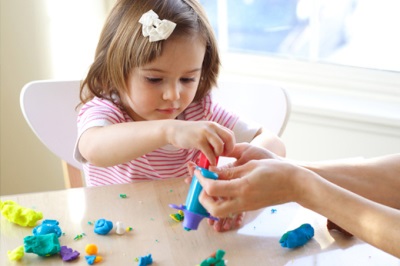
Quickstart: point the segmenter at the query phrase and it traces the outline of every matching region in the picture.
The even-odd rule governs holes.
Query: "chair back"
[[[20,97],[20,103],[23,114],[28,124],[36,135],[46,147],[65,162],[64,169],[64,176],[67,187],[78,187],[83,185],[82,175],[76,176],[76,172],[82,170],[82,165],[73,158],[73,151],[77,137],[77,117],[78,113],[76,107],[80,101],[79,96],[80,80],[60,81],[45,80],[30,82],[23,87]],[[290,100],[285,89],[264,82],[245,79],[220,79],[218,88],[214,89],[213,94],[216,99],[223,107],[262,125],[262,126],[280,136],[283,132],[288,121],[291,109]]]
[[[27,84],[23,87],[20,96],[20,105],[24,116],[29,126],[44,145],[51,151],[69,165],[82,171],[82,165],[73,158],[73,151],[77,135],[77,112],[76,107],[80,101],[79,96],[80,80],[62,81],[42,80],[44,81],[34,81]]]
[[[285,129],[291,112],[291,104],[289,96],[286,90],[283,88],[257,79],[223,78],[218,81],[218,88],[214,89],[213,94],[215,99],[225,108],[232,111],[249,120],[259,123],[265,128],[278,135],[281,136]]]

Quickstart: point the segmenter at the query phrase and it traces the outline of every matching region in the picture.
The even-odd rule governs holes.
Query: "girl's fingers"
[[[221,153],[218,155],[225,155],[231,153],[235,146],[236,142],[235,137],[232,131],[227,129],[226,129],[222,131],[221,137],[224,145],[223,145]]]
[[[229,217],[224,219],[224,221],[222,225],[222,230],[220,231],[227,231],[231,230],[236,229],[242,226],[244,215],[244,213],[239,213],[230,218]]]
[[[230,153],[226,154],[227,156],[232,157],[238,159],[240,158],[243,152],[248,146],[248,144],[240,143],[235,145],[234,144],[234,148],[233,146],[232,149]]]
[[[222,154],[224,150],[224,146],[225,146],[224,142],[221,138],[217,137],[213,137],[208,139],[209,145],[211,145],[214,156],[218,156],[222,155]]]
[[[209,161],[211,165],[216,165],[216,157],[213,149],[215,148],[208,143],[204,144],[206,145],[202,145],[200,149],[205,156],[206,156]]]
[[[193,176],[195,168],[196,168],[196,164],[194,162],[190,161],[187,163],[187,165],[190,176]]]
[[[194,173],[195,167],[196,169],[196,164],[194,162],[190,161],[187,164],[188,171],[189,173],[189,177],[185,178],[184,180],[186,184],[190,184],[192,180],[192,177]]]
[[[207,136],[207,145],[210,145],[212,148],[212,152],[214,153],[214,157],[220,156],[229,153],[234,149],[235,143],[235,138],[233,132],[227,128],[219,126],[212,134]],[[214,163],[214,161],[210,160],[211,165],[216,165],[216,159]],[[211,155],[210,157],[205,154],[207,158],[211,159]]]

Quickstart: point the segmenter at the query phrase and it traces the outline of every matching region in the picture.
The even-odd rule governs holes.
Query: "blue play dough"
[[[113,227],[113,223],[110,221],[104,219],[100,219],[96,221],[94,228],[94,232],[101,235],[105,235],[109,233],[112,229]]]
[[[56,220],[44,220],[41,225],[36,226],[33,230],[33,235],[37,236],[38,235],[44,235],[48,234],[53,233],[57,235],[57,237],[60,237],[62,234],[61,228],[59,226],[59,222]]]
[[[281,237],[280,241],[279,241],[282,247],[293,248],[299,247],[305,245],[314,235],[314,228],[309,224],[304,224],[299,227],[293,230],[287,232]]]
[[[138,266],[142,266],[151,265],[153,261],[152,256],[153,255],[149,254],[148,255],[140,257],[138,262]]]
[[[51,234],[40,235],[36,235],[26,236],[24,239],[24,248],[26,253],[34,253],[40,256],[46,257],[60,252],[60,244],[57,235],[53,233],[49,233]]]
[[[86,261],[89,265],[93,265],[95,261],[96,257],[95,255],[91,255],[89,256],[85,256]]]

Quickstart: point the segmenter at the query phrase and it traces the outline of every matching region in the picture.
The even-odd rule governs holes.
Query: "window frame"
[[[343,93],[351,91],[358,94],[372,94],[378,98],[387,97],[393,100],[393,98],[400,98],[400,72],[368,69],[356,67],[337,65],[329,63],[325,63],[306,61],[268,56],[250,53],[241,53],[221,52],[223,72],[256,77],[269,80],[282,82],[289,85],[292,84],[298,87],[335,91],[339,93]]]
[[[240,75],[246,77],[255,77],[263,79],[270,82],[281,84],[288,88],[293,92],[302,90],[308,93],[317,93],[321,95],[321,99],[332,96],[349,97],[355,100],[372,99],[384,105],[396,104],[400,104],[400,72],[369,69],[355,66],[339,65],[327,62],[325,63],[318,61],[296,59],[287,57],[271,56],[249,52],[243,53],[229,51],[228,43],[229,35],[228,37],[227,12],[228,4],[227,0],[216,0],[216,6],[218,15],[216,25],[218,29],[218,38],[219,46],[222,56],[223,73],[227,74]],[[366,114],[369,111],[364,110]]]
[[[239,76],[243,78],[253,78],[284,87],[288,91],[292,104],[292,111],[294,119],[300,115],[338,119],[347,123],[346,127],[350,127],[355,122],[361,122],[374,126],[379,132],[384,127],[383,133],[400,137],[400,72],[382,71],[314,62],[300,61],[288,58],[281,58],[254,54],[234,53],[226,52],[221,54],[222,67],[221,76]]]

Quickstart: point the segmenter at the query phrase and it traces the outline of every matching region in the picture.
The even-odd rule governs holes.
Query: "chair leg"
[[[84,185],[83,180],[82,173],[80,170],[73,166],[62,160],[62,164],[63,170],[64,179],[65,187],[68,188],[74,188],[83,187]]]

